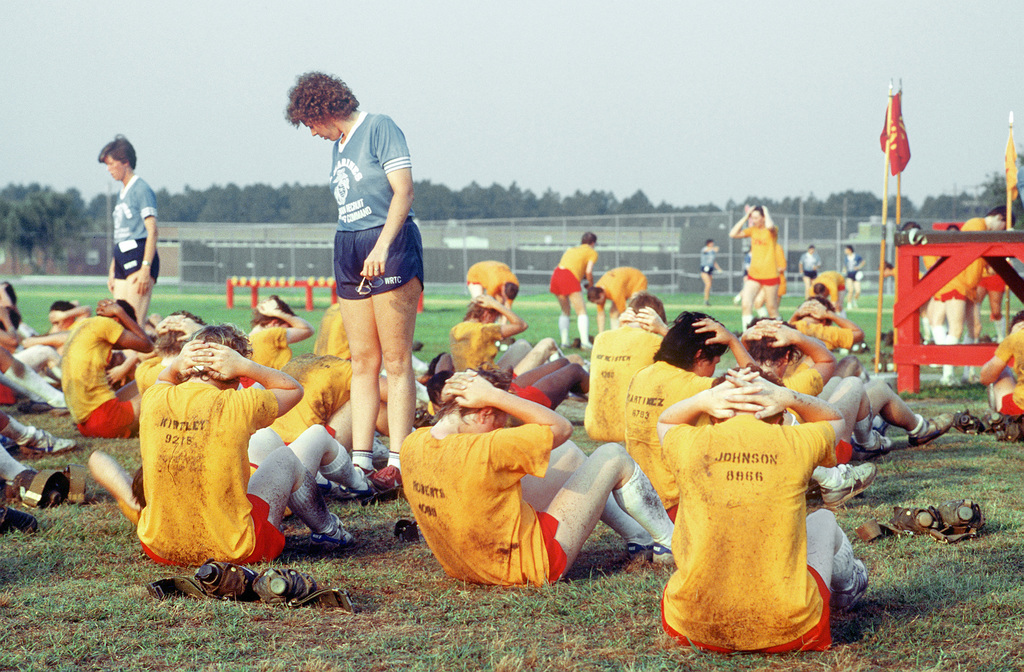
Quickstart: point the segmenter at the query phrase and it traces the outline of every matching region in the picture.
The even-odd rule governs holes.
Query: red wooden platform
[[[896,333],[893,358],[897,371],[897,388],[899,392],[920,392],[920,366],[930,364],[948,364],[960,366],[980,366],[992,357],[997,344],[953,345],[921,345],[919,312],[924,309],[929,299],[949,281],[976,259],[983,257],[1006,282],[1008,290],[1024,303],[1024,280],[1005,258],[1009,257],[1024,261],[1024,232],[1011,231],[958,233],[954,232],[922,231],[917,233],[916,243],[910,243],[907,233],[900,233],[896,235],[897,279],[897,295],[893,310],[893,322]],[[938,263],[924,275],[920,275],[920,258],[924,256],[941,257]]]
[[[293,278],[255,277],[231,277],[226,280],[226,302],[228,308],[234,308],[234,293],[235,287],[249,287],[251,291],[251,307],[255,309],[259,300],[258,296],[260,288],[290,288],[299,287],[305,289],[305,310],[310,311],[314,310],[313,297],[313,287],[319,287],[330,288],[332,304],[337,303],[337,297],[334,278],[317,278],[311,277],[306,280],[297,280]]]

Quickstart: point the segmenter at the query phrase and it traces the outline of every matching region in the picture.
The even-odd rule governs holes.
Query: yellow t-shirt
[[[517,277],[506,264],[495,261],[482,261],[474,264],[468,269],[466,280],[467,284],[478,284],[482,286],[487,294],[493,297],[501,296],[506,283],[512,283],[519,287],[519,282]]]
[[[308,428],[317,424],[326,425],[333,415],[349,400],[352,373],[351,362],[337,357],[306,354],[293,359],[282,370],[293,377],[302,385],[304,393],[300,402],[288,412],[275,420],[271,427],[285,442],[289,444]]]
[[[679,503],[679,489],[674,475],[663,460],[661,444],[657,432],[657,423],[662,412],[674,403],[711,388],[713,378],[703,377],[663,362],[657,362],[636,372],[629,386],[625,409],[625,429],[626,449],[649,478],[667,510]],[[708,422],[708,418],[702,418],[702,422]]]
[[[785,253],[781,245],[780,246],[776,241],[774,249],[776,268],[781,270],[778,271],[779,283],[779,288],[778,293],[779,299],[787,294],[786,268],[786,258]]]
[[[778,277],[779,273],[777,267],[774,247],[777,239],[778,231],[777,227],[767,228],[760,228],[746,227],[739,232],[738,237],[749,237],[751,241],[751,260],[748,272],[749,278],[757,280],[772,280]]]
[[[641,369],[653,363],[653,358],[662,342],[662,336],[629,326],[624,326],[598,334],[593,343],[590,364],[590,384],[584,424],[589,437],[596,441],[612,441],[621,443],[625,441],[625,419],[627,390],[634,374]]]
[[[528,424],[481,434],[454,434],[439,440],[432,437],[430,427],[418,429],[407,438],[401,448],[404,492],[425,540],[447,574],[456,579],[484,585],[542,585],[547,582],[549,569],[547,550],[535,511],[522,498],[520,480],[525,474],[544,477],[553,445],[553,435],[549,427]]]
[[[824,284],[828,288],[830,301],[836,309],[840,309],[839,302],[839,291],[845,289],[845,279],[838,271],[826,271],[819,274],[817,278],[812,282],[812,286],[818,283]]]
[[[271,327],[251,333],[249,338],[253,349],[252,359],[261,365],[280,370],[291,360],[292,353],[287,340],[287,329],[283,327]]]
[[[159,375],[166,366],[162,357],[156,356],[142,361],[136,366],[135,379],[140,397],[150,387],[155,384]]]
[[[479,368],[482,364],[492,364],[498,352],[497,342],[501,339],[501,325],[475,322],[460,322],[450,330],[450,352],[456,372],[471,368]]]
[[[816,397],[822,392],[824,385],[823,379],[820,372],[816,369],[804,366],[802,365],[792,374],[786,377],[783,382],[787,388],[806,395]]]
[[[994,354],[1012,368],[1016,380],[1016,384],[1013,393],[1013,401],[1020,408],[1024,408],[1024,330],[1009,334],[1000,344]]]
[[[590,245],[582,244],[578,246],[568,249],[562,256],[558,266],[570,270],[578,280],[582,280],[586,278],[586,268],[589,263],[598,261],[598,252]]]
[[[332,355],[344,359],[351,359],[348,339],[341,317],[339,304],[333,304],[323,313],[313,351],[316,355]]]
[[[599,280],[595,282],[595,286],[605,290],[606,298],[612,302],[620,313],[624,311],[628,300],[634,293],[646,289],[648,284],[646,276],[636,268],[628,267],[618,267],[605,272]]]
[[[755,650],[788,643],[810,630],[819,620],[823,603],[814,579],[807,569],[805,490],[814,466],[835,464],[835,435],[829,423],[810,423],[797,426],[769,425],[746,414],[716,424],[699,427],[679,425],[665,435],[665,460],[679,484],[680,496],[672,543],[677,569],[664,590],[664,618],[674,630],[697,642],[738,651]]]
[[[246,495],[250,473],[248,442],[252,433],[271,424],[277,414],[278,404],[273,392],[261,389],[221,390],[209,384],[189,381],[178,385],[159,383],[150,388],[142,400],[140,439],[146,504],[141,513],[137,531],[140,540],[162,558],[183,565],[199,565],[211,558],[221,561],[237,562],[248,557],[254,549],[255,539],[250,503]]]
[[[802,333],[820,340],[831,350],[842,348],[850,349],[853,344],[853,332],[849,329],[833,325],[824,325],[804,318],[791,325]]]
[[[62,389],[72,418],[79,424],[85,423],[91,413],[103,404],[117,396],[106,379],[106,366],[114,345],[125,329],[117,320],[102,316],[94,316],[78,322],[65,345],[65,353],[62,360]]]
[[[958,292],[969,300],[973,300],[973,292],[980,282],[984,270],[987,264],[982,257],[973,261],[962,271],[939,290],[934,297],[938,298],[949,292]],[[988,231],[984,218],[973,218],[966,221],[960,229],[963,232]]]

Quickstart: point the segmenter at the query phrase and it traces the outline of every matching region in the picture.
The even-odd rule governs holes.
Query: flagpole
[[[1012,187],[1009,182],[1009,176],[1007,173],[1006,196],[1006,226],[1008,231],[1012,229]],[[1010,312],[1011,296],[1012,292],[1006,291],[1004,317],[1005,329],[1004,333],[1009,334],[1010,326]],[[1009,112],[1009,143],[1013,144],[1013,111]]]
[[[882,215],[882,230],[880,244],[879,275],[876,320],[876,327],[874,357],[874,373],[879,374],[881,339],[883,296],[884,270],[887,228],[888,206],[888,194],[891,142],[886,141],[883,194]],[[892,128],[892,86],[891,81],[889,87],[886,130]]]

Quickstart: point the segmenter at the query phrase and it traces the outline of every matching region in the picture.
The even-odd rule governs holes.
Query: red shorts
[[[549,564],[548,583],[554,583],[560,579],[567,565],[567,557],[561,545],[555,538],[559,524],[558,520],[546,512],[535,512],[545,541],[545,545],[548,553]]]
[[[510,386],[509,392],[521,398],[537,403],[550,409],[552,407],[550,398],[544,392],[533,386],[522,387],[513,382]]]
[[[848,464],[852,458],[853,450],[852,444],[845,440],[841,440],[837,443],[836,450],[836,454],[837,464]]]
[[[937,300],[943,302],[956,299],[956,300],[967,301],[966,297],[960,292],[955,290],[951,290],[951,291],[938,295]]]
[[[268,520],[269,512],[269,504],[254,494],[246,494],[253,508],[250,514],[254,524],[255,544],[252,553],[246,558],[234,564],[248,564],[274,560],[281,554],[285,545],[285,538],[282,532]],[[179,564],[167,560],[159,556],[144,543],[141,544],[147,556],[160,564],[175,565]]]
[[[790,642],[754,651],[751,653],[781,653],[793,651],[822,651],[828,649],[832,644],[830,629],[830,591],[818,573],[808,565],[808,570],[814,578],[822,598],[822,612],[818,622],[806,633]],[[662,601],[662,625],[666,633],[683,644],[707,651],[722,653],[732,653],[735,651],[712,645],[702,644],[692,640],[674,630],[666,621],[664,615],[664,595]]]
[[[988,292],[1002,292],[1006,290],[1006,284],[1002,277],[996,274],[982,277],[978,286],[985,289]]]
[[[549,288],[550,292],[558,296],[567,296],[574,293],[583,291],[579,279],[568,269],[559,267],[554,270],[552,275]]]
[[[111,438],[129,438],[136,423],[135,413],[131,402],[119,400],[115,398],[105,402],[91,413],[84,423],[77,424],[77,428],[82,435],[88,437]]]
[[[750,281],[756,282],[763,286],[774,286],[779,285],[781,281],[779,276],[772,278],[764,279],[758,278],[754,278],[748,275],[747,277]]]
[[[666,511],[667,515],[674,524],[678,509],[678,505],[674,505]]]
[[[1013,400],[1013,394],[1011,393],[1005,395],[1002,399],[1002,401],[999,412],[1006,415],[1020,415],[1024,414],[1024,409],[1021,409]]]

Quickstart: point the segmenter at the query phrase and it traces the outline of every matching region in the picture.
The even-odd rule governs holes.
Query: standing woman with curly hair
[[[380,400],[378,377],[382,361],[387,375],[387,410],[390,440],[389,465],[369,477],[375,488],[388,491],[401,485],[399,448],[412,428],[415,405],[415,384],[411,357],[417,305],[423,284],[422,244],[419,231],[412,218],[413,186],[410,155],[403,133],[388,116],[359,111],[357,98],[342,80],[322,73],[313,72],[301,75],[289,93],[286,117],[296,127],[302,124],[314,135],[334,142],[330,185],[339,206],[339,221],[334,243],[334,272],[343,324],[347,325],[352,365],[351,397],[362,401],[353,405],[353,464],[372,473],[372,444]]]
[[[108,275],[108,288],[115,300],[123,299],[129,302],[135,310],[138,324],[145,325],[153,288],[159,274],[157,212],[155,195],[149,185],[135,175],[136,153],[131,143],[121,134],[101,149],[98,161],[106,165],[111,177],[122,184],[117,204],[113,212],[114,230],[113,236],[114,248]]]

